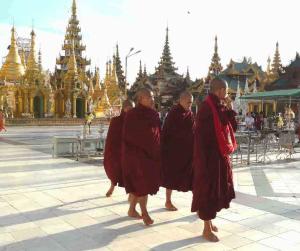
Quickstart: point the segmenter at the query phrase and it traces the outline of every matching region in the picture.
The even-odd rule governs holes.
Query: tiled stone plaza
[[[81,159],[78,162],[70,158],[51,158],[51,138],[55,135],[76,135],[81,131],[81,127],[9,127],[7,133],[0,133],[0,251],[40,251],[129,250],[206,250],[263,250],[300,250],[300,154],[294,155],[296,160],[248,167],[235,167],[234,171],[237,196],[230,209],[220,212],[215,222],[219,229],[220,243],[207,243],[201,236],[202,224],[190,210],[192,194],[174,192],[174,202],[179,208],[179,212],[169,212],[164,209],[165,190],[161,189],[158,195],[150,197],[149,202],[150,213],[156,223],[150,227],[145,227],[141,221],[127,217],[127,197],[123,189],[117,189],[112,198],[106,198],[105,193],[110,184],[104,172],[101,158]],[[92,133],[96,133],[95,127]]]

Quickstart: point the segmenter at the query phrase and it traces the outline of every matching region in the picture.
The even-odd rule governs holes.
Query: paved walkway
[[[190,210],[192,194],[174,192],[174,202],[179,207],[179,212],[170,212],[163,210],[165,192],[162,188],[158,194],[149,198],[149,210],[156,223],[152,227],[145,227],[140,220],[133,220],[127,217],[127,197],[122,189],[117,189],[112,199],[104,196],[109,184],[104,171],[101,159],[93,160],[82,159],[78,162],[65,158],[51,159],[51,137],[55,135],[76,134],[80,131],[80,127],[11,127],[6,134],[0,134],[0,251],[57,251],[114,250],[129,251],[158,250],[259,250],[265,251],[272,250],[300,250],[300,160],[257,166],[234,168],[237,197],[230,209],[219,213],[215,223],[219,228],[220,243],[209,243],[201,238],[202,224]],[[300,157],[297,153],[296,158]]]

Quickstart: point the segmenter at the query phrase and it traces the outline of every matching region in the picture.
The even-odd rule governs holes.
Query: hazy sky
[[[92,60],[92,68],[96,65],[100,67],[100,74],[103,79],[105,70],[105,62],[112,55],[116,42],[118,42],[123,66],[125,57],[131,47],[143,51],[139,54],[130,58],[128,62],[128,73],[130,82],[135,79],[138,69],[139,60],[146,64],[148,72],[152,74],[161,56],[165,38],[165,30],[168,23],[169,31],[171,52],[179,73],[185,73],[188,65],[192,79],[204,77],[207,73],[213,52],[214,36],[218,34],[219,44],[219,54],[224,68],[229,62],[230,58],[236,61],[242,60],[243,56],[250,57],[265,69],[268,56],[273,58],[276,41],[278,41],[283,64],[287,64],[295,57],[296,51],[300,51],[299,13],[300,7],[300,0],[254,0],[250,1],[232,0],[77,0],[77,12],[82,30],[83,42],[87,47],[86,56]],[[14,19],[18,36],[29,37],[33,20],[37,36],[37,46],[41,48],[43,55],[43,66],[53,71],[55,63],[55,58],[60,54],[66,27],[71,14],[71,6],[72,0],[50,0],[46,1],[36,0],[0,0],[0,56],[4,57],[7,53],[6,49],[10,41],[10,29]]]

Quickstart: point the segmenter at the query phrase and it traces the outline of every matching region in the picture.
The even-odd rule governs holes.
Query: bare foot
[[[106,197],[110,197],[112,194],[114,190],[114,186],[111,186],[109,190],[107,191],[106,196]]]
[[[149,215],[142,215],[142,217],[143,221],[146,226],[152,225],[154,222],[150,217]]]
[[[171,203],[173,202],[166,202],[165,204],[165,208],[169,211],[177,211],[178,209]]]
[[[208,240],[210,242],[218,242],[219,240],[219,239],[213,232],[209,231],[203,231],[203,235],[202,233],[204,239]]]
[[[212,231],[217,232],[218,232],[218,228],[214,225],[211,223],[211,227]]]
[[[132,194],[129,194],[128,197],[128,202],[131,202],[132,196]]]
[[[135,210],[131,210],[133,211],[129,210],[128,212],[128,216],[133,218],[142,219],[142,216]]]

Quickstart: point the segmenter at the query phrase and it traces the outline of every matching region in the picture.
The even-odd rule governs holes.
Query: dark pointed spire
[[[119,53],[119,51],[118,42],[116,45],[116,51],[114,59],[115,66],[116,72],[117,77],[120,88],[124,91],[125,89],[125,79],[124,72],[122,68],[122,65]]]
[[[186,78],[185,76],[186,80],[190,80],[190,78],[189,67],[187,67]]]
[[[272,65],[272,69],[271,70],[274,75],[275,76],[277,77],[282,73],[283,69],[281,62],[281,60],[279,50],[279,44],[277,41],[276,46],[276,48],[274,56]]]
[[[219,75],[223,68],[220,62],[220,58],[218,54],[218,45],[217,36],[215,36],[214,55],[213,53],[213,55],[210,66],[209,67],[209,74],[215,75]]]
[[[175,64],[172,60],[172,58],[169,45],[169,29],[167,26],[166,31],[166,37],[163,52],[158,66],[156,69],[156,73],[163,74],[165,73],[170,74],[175,74],[175,71],[178,69],[174,67],[174,63]]]
[[[148,76],[146,67],[146,63],[144,66],[144,68],[143,77],[146,78]]]
[[[137,75],[136,82],[140,82],[144,79],[143,78],[142,63],[140,59],[139,66],[139,71]]]

